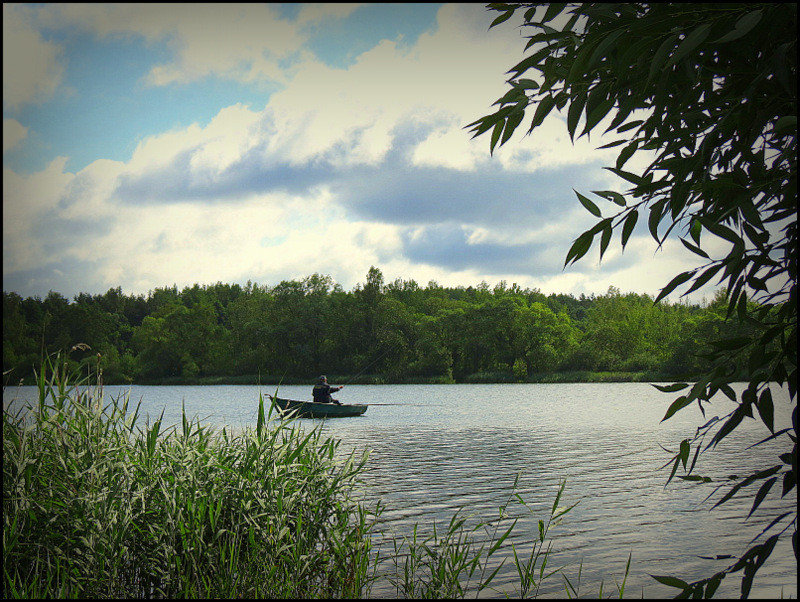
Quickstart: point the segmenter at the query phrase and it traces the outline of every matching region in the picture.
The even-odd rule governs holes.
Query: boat
[[[281,415],[288,417],[292,416],[318,418],[349,417],[362,415],[369,407],[365,404],[346,404],[322,403],[287,399],[271,396],[269,396]]]

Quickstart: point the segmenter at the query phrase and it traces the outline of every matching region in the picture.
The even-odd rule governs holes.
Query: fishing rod
[[[373,365],[378,361],[384,357],[392,349],[388,348],[375,359],[364,367],[361,371],[350,377],[346,382],[341,385],[343,387],[348,384],[354,379],[358,376],[365,372],[365,370]],[[377,405],[376,403],[372,405]]]
[[[415,406],[420,407],[441,406],[445,404],[426,404],[404,403],[368,403],[363,405],[374,406]]]

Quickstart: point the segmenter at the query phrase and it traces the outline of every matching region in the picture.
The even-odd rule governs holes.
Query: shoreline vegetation
[[[3,598],[169,598],[173,597],[366,598],[377,583],[403,598],[461,598],[487,591],[503,595],[491,585],[503,563],[517,571],[512,596],[537,597],[544,581],[554,576],[569,597],[579,597],[581,567],[546,567],[553,543],[548,533],[574,506],[561,501],[566,482],[562,481],[524,555],[508,540],[517,522],[507,510],[533,511],[513,489],[496,519],[469,521],[464,508],[457,509],[448,523],[426,535],[414,528],[410,536],[388,538],[377,528],[383,505],[368,505],[359,498],[360,475],[368,461],[368,450],[337,460],[338,440],[323,437],[321,428],[306,429],[294,420],[278,420],[259,394],[257,424],[236,435],[185,418],[175,427],[162,428],[161,419],[142,425],[124,394],[107,399],[100,384],[72,369],[59,353],[37,372],[38,401],[26,410],[3,410]],[[631,562],[630,554],[621,581],[613,580],[622,598]]]
[[[569,372],[534,374],[523,380],[516,379],[513,373],[478,373],[469,375],[463,380],[459,381],[446,377],[413,377],[397,380],[389,380],[378,374],[364,374],[353,377],[346,375],[329,375],[328,380],[332,383],[346,383],[350,385],[439,384],[524,384],[569,383],[670,382],[677,380],[691,380],[692,376],[671,375],[649,372],[606,372],[573,371]],[[145,385],[149,386],[216,385],[274,385],[278,382],[282,385],[309,385],[314,383],[317,377],[291,377],[251,375],[238,375],[240,376],[172,377],[160,379],[129,382],[104,382],[109,385]]]
[[[5,385],[33,382],[33,374],[44,356],[59,351],[69,354],[70,365],[101,373],[105,384],[309,384],[323,373],[339,384],[558,382],[620,382],[689,380],[710,368],[711,341],[722,339],[737,341],[753,336],[751,325],[725,319],[729,306],[722,290],[707,304],[657,302],[646,294],[624,293],[611,286],[605,295],[546,294],[512,284],[444,287],[432,281],[424,288],[411,279],[384,283],[381,270],[371,267],[364,282],[346,292],[328,276],[317,274],[271,286],[227,284],[158,288],[145,295],[125,295],[119,287],[97,295],[80,293],[71,301],[52,290],[44,299],[3,291],[3,368]],[[733,369],[745,376],[748,368],[743,361]]]

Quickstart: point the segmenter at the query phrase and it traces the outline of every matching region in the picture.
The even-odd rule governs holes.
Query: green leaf
[[[690,443],[688,439],[685,439],[680,442],[679,458],[681,461],[685,471],[688,458],[690,451]]]
[[[736,40],[742,37],[751,31],[760,21],[763,14],[761,10],[756,10],[745,15],[738,20],[733,30],[714,41],[713,43],[724,43]]]
[[[567,116],[567,125],[571,140],[573,140],[576,129],[585,105],[587,96],[585,91],[582,91],[571,101]]]
[[[756,408],[764,423],[771,432],[774,433],[774,407],[771,392],[769,388],[765,388],[762,392],[756,404]]]
[[[668,419],[672,416],[677,412],[691,404],[693,400],[684,395],[676,399],[669,407],[665,415],[660,422],[662,422]]]
[[[712,24],[710,23],[703,23],[691,31],[680,44],[668,62],[666,66],[668,68],[676,63],[693,51],[705,41],[709,34]]]
[[[713,507],[716,507],[724,503],[733,497],[738,491],[756,481],[762,479],[770,477],[778,472],[782,466],[777,465],[770,468],[750,475],[730,489],[720,500],[715,503]]]
[[[621,237],[621,242],[623,249],[627,243],[632,232],[635,226],[638,219],[638,213],[635,209],[629,213],[624,222]]]
[[[570,506],[558,508],[553,514],[552,518],[555,519],[562,517],[576,507],[580,502],[579,500]]]
[[[521,88],[514,86],[492,105],[504,105],[517,102],[522,98],[520,97],[525,97],[525,93]]]
[[[797,115],[790,115],[782,117],[776,121],[773,130],[773,134],[779,134],[785,131],[796,132],[797,128]]]
[[[555,104],[555,99],[549,95],[543,98],[538,104],[535,111],[531,126],[529,131],[531,131],[542,123]]]
[[[688,242],[682,238],[680,240],[687,249],[696,254],[707,259],[710,259],[709,255],[699,247]]]
[[[552,51],[551,47],[548,46],[527,57],[510,69],[507,73],[515,73],[514,77],[518,77],[522,73],[532,67],[538,66],[541,60],[546,57],[549,56]]]
[[[603,149],[615,147],[625,143],[627,141],[625,140],[618,140],[598,147],[598,150]]]
[[[493,151],[499,139],[505,125],[505,121],[500,119],[495,125],[492,134],[490,142],[490,154],[493,154]]]
[[[736,394],[732,388],[726,383],[722,383],[720,386],[720,390],[732,401],[736,401]]]
[[[517,83],[521,88],[526,89],[539,89],[539,83],[533,80],[522,78],[524,79],[519,79]]]
[[[628,33],[623,29],[618,29],[618,30],[604,37],[599,43],[593,52],[586,66],[586,70],[591,70],[594,66],[614,44],[621,35]]]
[[[682,476],[680,475],[677,477],[685,481],[692,482],[705,483],[714,482],[711,478],[706,476],[692,475],[684,475]]]
[[[688,583],[678,578],[670,576],[659,576],[650,574],[651,577],[663,584],[672,587],[678,588],[685,589],[689,587]]]
[[[748,519],[753,513],[761,503],[768,493],[771,488],[777,480],[777,477],[772,477],[763,483],[756,495],[753,504],[749,513],[748,514]]]
[[[635,140],[622,149],[620,153],[617,158],[616,163],[616,168],[621,169],[631,156],[638,150],[639,140]]]
[[[700,234],[702,229],[702,225],[700,221],[694,218],[693,218],[691,222],[690,230],[690,234],[692,238],[698,246],[700,243]]]
[[[650,208],[650,213],[648,219],[648,227],[652,237],[657,241],[659,241],[658,234],[658,226],[663,216],[664,204],[665,204],[663,199],[654,203]]]
[[[502,544],[505,540],[510,534],[516,524],[517,520],[514,520],[507,530],[492,546],[487,553],[487,557],[492,555]]]
[[[602,102],[588,114],[587,114],[585,126],[581,136],[590,132],[609,112],[613,107],[615,102],[613,98],[608,98]]]
[[[566,255],[565,266],[578,260],[586,254],[591,246],[594,238],[594,234],[590,232],[585,232],[576,239]]]
[[[714,575],[711,579],[709,579],[706,585],[704,596],[704,598],[708,599],[712,598],[725,576],[725,572],[724,571]]]
[[[612,227],[609,221],[602,231],[600,246],[600,260],[601,260],[608,246],[611,239],[612,231]]]
[[[546,23],[552,20],[558,16],[564,9],[567,5],[567,3],[551,3],[548,7],[542,20],[542,23]]]
[[[632,129],[639,126],[643,123],[643,120],[635,120],[622,125],[617,128],[617,133],[622,133]]]
[[[593,47],[593,43],[585,43],[580,46],[576,55],[572,63],[569,71],[564,79],[565,83],[572,84],[578,83],[581,79],[579,76],[585,75],[585,65],[591,53]]]
[[[686,295],[698,289],[704,285],[721,269],[722,265],[720,264],[715,264],[710,267],[706,270],[699,276],[695,280],[691,287],[683,294]]]
[[[515,11],[513,9],[506,12],[495,18],[489,27],[490,29],[504,22],[509,19],[513,15]]]
[[[522,120],[525,114],[523,108],[517,108],[511,113],[507,119],[500,144],[501,146],[508,141],[516,128]]]
[[[608,167],[603,168],[607,170],[635,185],[640,185],[646,182],[642,177],[627,171],[621,169]]]
[[[661,385],[653,384],[654,387],[663,392],[669,393],[678,391],[683,389],[689,386],[688,383],[674,383],[667,385]]]
[[[715,447],[720,441],[734,430],[741,422],[745,416],[743,405],[739,405],[715,435],[712,440],[706,448],[711,447]]]
[[[597,217],[602,217],[602,213],[595,203],[580,193],[573,189],[579,200],[584,207],[591,213]]]
[[[560,485],[553,503],[551,511],[551,514],[554,514],[564,490],[566,483],[565,481],[562,481]]]
[[[598,195],[609,200],[622,207],[626,207],[625,197],[621,194],[617,192],[613,191],[607,191],[592,191],[593,193]]]
[[[741,243],[742,239],[735,231],[721,224],[710,222],[701,218],[703,227],[714,235],[729,241],[734,244]]]
[[[781,497],[785,497],[796,485],[796,477],[794,471],[787,471],[784,475]]]
[[[677,287],[684,283],[690,279],[694,273],[694,271],[688,271],[682,273],[678,275],[669,282],[661,291],[657,297],[654,302],[656,303],[665,297]]]
[[[657,73],[660,73],[669,53],[673,50],[677,35],[673,34],[666,38],[655,52],[652,60],[646,86],[653,80]]]

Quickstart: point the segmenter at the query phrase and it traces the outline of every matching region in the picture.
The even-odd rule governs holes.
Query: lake
[[[691,484],[676,479],[666,487],[668,454],[660,446],[673,450],[710,417],[728,413],[735,405],[720,394],[703,418],[696,404],[661,422],[668,405],[679,394],[666,394],[645,383],[588,383],[578,384],[420,385],[350,385],[334,396],[346,403],[398,404],[371,406],[364,416],[323,421],[304,419],[302,423],[341,440],[341,454],[370,449],[362,495],[369,504],[380,499],[385,507],[380,528],[388,534],[409,535],[416,522],[421,532],[429,532],[434,521],[441,532],[457,508],[464,507],[472,521],[494,519],[510,495],[516,477],[520,474],[517,491],[534,512],[512,502],[507,514],[520,519],[509,541],[524,553],[538,534],[538,518],[546,519],[561,480],[567,479],[561,505],[578,504],[552,532],[553,554],[548,567],[563,566],[573,583],[582,562],[581,596],[597,597],[602,579],[604,596],[618,593],[613,581],[622,579],[629,552],[633,556],[626,587],[626,597],[670,597],[678,591],[655,582],[648,574],[673,575],[691,582],[728,566],[730,561],[698,558],[726,554],[740,555],[771,518],[796,507],[796,488],[786,500],[779,499],[779,484],[748,521],[752,496],[738,496],[714,510],[706,499],[716,484]],[[206,423],[237,428],[255,425],[259,392],[275,393],[275,386],[218,386],[107,386],[107,396],[129,391],[132,404],[142,400],[142,413],[156,419],[163,409],[165,423],[178,424],[184,402],[188,415],[202,418]],[[694,473],[717,479],[732,474],[742,476],[777,463],[778,447],[774,441],[745,451],[745,447],[770,435],[760,420],[745,419],[739,429],[701,457]],[[759,573],[750,596],[797,597],[797,566],[789,537],[784,537]],[[515,570],[510,557],[494,582],[498,591],[483,591],[488,596],[515,595]],[[776,430],[791,425],[787,390],[773,387],[776,410]],[[5,389],[4,404],[37,397],[33,386]],[[281,386],[280,396],[310,400],[311,386]],[[739,596],[740,574],[724,579],[717,596]],[[540,594],[565,596],[562,577],[553,575]],[[391,596],[395,591],[378,582],[372,596]]]

